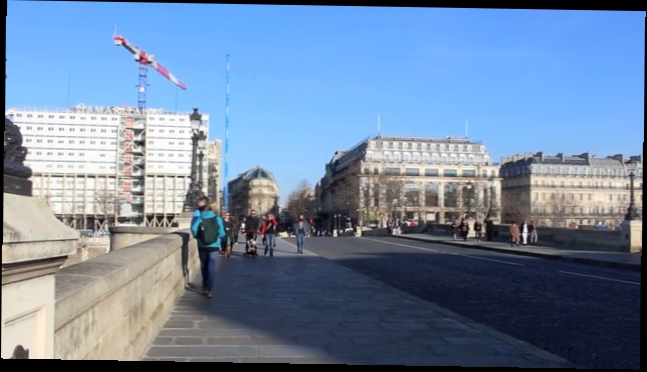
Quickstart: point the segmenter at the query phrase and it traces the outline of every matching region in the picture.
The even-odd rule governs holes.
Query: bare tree
[[[550,221],[553,227],[567,227],[567,223],[569,219],[573,219],[577,214],[579,209],[580,203],[575,200],[574,194],[563,193],[558,193],[550,194],[550,199],[543,203],[542,208],[545,219]]]
[[[376,204],[375,199],[373,193],[379,192],[377,184],[373,183],[370,177],[363,176],[360,178],[359,189],[359,194],[360,198],[359,209],[362,215],[362,219],[365,225],[366,225],[373,221],[378,220],[377,213],[377,209],[379,205],[379,200]]]
[[[514,222],[519,223],[526,218],[526,212],[520,203],[510,202],[505,204],[502,215],[502,222],[509,224]]]
[[[313,190],[307,180],[302,180],[294,190],[289,194],[286,206],[286,218],[292,221],[297,219],[300,214],[304,214],[306,218],[313,217],[315,213],[314,208],[314,195]]]
[[[98,193],[95,197],[95,209],[97,214],[105,216],[105,219],[108,226],[113,226],[116,222],[118,216],[125,201],[124,201],[123,197],[111,191],[106,191]]]
[[[380,188],[384,197],[381,211],[385,214],[389,214],[393,217],[399,217],[403,207],[404,185],[402,180],[396,178],[383,176],[379,178]]]

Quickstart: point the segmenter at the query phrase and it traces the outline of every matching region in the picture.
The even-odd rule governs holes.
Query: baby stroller
[[[251,257],[255,258],[258,257],[257,248],[257,242],[255,234],[251,233],[247,233],[246,236],[246,243],[245,252],[243,256],[244,257]]]

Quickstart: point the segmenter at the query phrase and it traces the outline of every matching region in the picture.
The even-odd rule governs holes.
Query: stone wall
[[[66,360],[137,360],[150,342],[180,296],[184,291],[188,276],[197,273],[199,265],[195,243],[188,231],[184,230],[164,235],[108,253],[62,269],[56,275],[55,358]]]
[[[76,254],[68,256],[68,258],[62,267],[65,267],[76,264],[107,253],[110,251],[110,237],[81,237],[79,240]]]
[[[561,249],[589,251],[614,252],[628,252],[628,247],[623,246],[620,231],[556,228],[540,227],[538,230],[538,244]],[[494,226],[494,241],[510,242],[509,225],[504,224]],[[428,224],[426,233],[434,235],[451,235],[451,227],[447,224]]]

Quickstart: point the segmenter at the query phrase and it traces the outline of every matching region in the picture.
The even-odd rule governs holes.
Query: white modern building
[[[21,130],[28,153],[26,164],[33,169],[33,192],[35,197],[45,198],[56,215],[68,225],[81,229],[99,229],[114,223],[156,226],[172,226],[175,218],[182,210],[190,180],[192,150],[190,113],[169,113],[159,109],[148,109],[144,112],[128,106],[92,107],[78,105],[72,109],[54,110],[11,109],[5,113]],[[208,114],[203,114],[200,128],[208,137],[209,119]],[[207,179],[208,164],[204,165],[203,179]]]

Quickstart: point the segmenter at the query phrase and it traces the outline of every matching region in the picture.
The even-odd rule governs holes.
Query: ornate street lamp
[[[465,216],[469,219],[472,213],[472,198],[473,184],[470,180],[466,185],[467,191],[467,216]]]
[[[206,136],[204,132],[200,132],[198,136],[197,145],[199,153],[198,182],[198,188],[203,192],[204,184],[203,185],[204,160],[205,152],[207,147],[206,142]]]
[[[625,168],[628,174],[630,181],[630,186],[629,184],[630,192],[630,203],[627,209],[627,212],[625,216],[625,220],[628,221],[636,220],[639,217],[635,202],[635,195],[634,182],[636,175],[636,171],[640,163],[632,159],[624,163]]]
[[[198,198],[204,195],[197,181],[197,161],[198,149],[200,137],[205,135],[200,130],[202,122],[202,115],[198,112],[198,108],[194,108],[193,112],[190,116],[190,122],[192,134],[191,141],[192,139],[192,153],[191,166],[190,185],[186,196],[185,205],[185,211],[189,211],[195,208]]]

